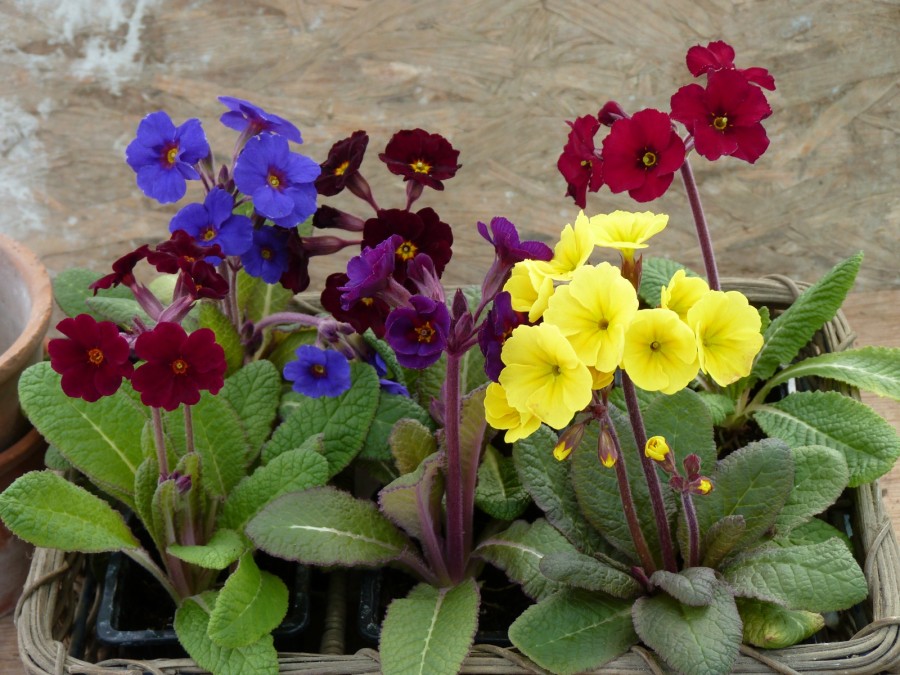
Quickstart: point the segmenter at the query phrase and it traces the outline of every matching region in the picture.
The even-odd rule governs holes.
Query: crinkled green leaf
[[[379,397],[378,406],[363,447],[359,455],[360,459],[383,461],[389,461],[392,457],[391,448],[389,442],[393,427],[400,419],[413,419],[430,429],[434,430],[434,423],[429,413],[409,397],[387,393],[382,391]]]
[[[774,387],[793,378],[799,378],[815,376],[836,380],[867,391],[896,400],[900,400],[900,350],[895,348],[877,347],[865,347],[858,349],[827,353],[806,359],[790,366],[779,372],[768,380],[767,386]]]
[[[706,567],[689,567],[677,573],[669,572],[665,570],[658,570],[651,575],[650,580],[668,594],[684,605],[695,607],[707,606],[713,602],[716,596],[716,587],[718,583],[714,570]]]
[[[642,261],[641,280],[639,295],[651,308],[660,307],[661,288],[668,285],[674,275],[679,269],[683,269],[688,277],[697,277],[696,273],[674,260],[652,256],[645,256]]]
[[[238,304],[246,318],[254,323],[267,316],[285,310],[293,297],[293,293],[279,284],[268,284],[260,278],[252,277],[243,270],[239,270],[237,277]]]
[[[767,649],[777,649],[792,646],[811,636],[824,627],[824,619],[821,614],[799,610],[790,610],[775,604],[746,598],[735,598],[743,623],[743,638],[745,642]]]
[[[531,498],[521,484],[512,458],[503,457],[496,449],[489,445],[485,449],[481,463],[478,469],[478,479],[475,495],[475,503],[482,511],[495,518],[502,520],[512,520],[520,516],[531,502]]]
[[[567,675],[599,667],[624,653],[639,641],[632,625],[631,601],[616,599],[602,594],[576,589],[565,589],[540,601],[526,609],[509,627],[509,638],[522,653],[539,665],[561,675]]]
[[[226,376],[233,374],[243,365],[244,351],[240,336],[232,323],[223,313],[216,304],[209,302],[201,302],[199,306],[199,325],[212,330],[215,334],[215,340],[223,348],[227,367]]]
[[[249,363],[227,379],[218,396],[226,401],[235,411],[245,431],[251,455],[250,459],[254,458],[263,444],[271,435],[281,395],[281,378],[277,369],[267,359]]]
[[[95,297],[87,297],[86,302],[93,313],[105,320],[111,321],[121,326],[130,327],[134,324],[135,318],[139,319],[146,325],[153,325],[154,321],[150,317],[133,298],[124,297],[103,297],[99,295]]]
[[[539,567],[542,574],[552,580],[564,585],[591,591],[601,591],[615,597],[625,599],[634,598],[642,592],[642,588],[631,575],[606,563],[576,551],[567,551],[556,553],[549,553],[540,560]]]
[[[440,400],[442,386],[446,376],[446,354],[442,354],[438,361],[424,369],[412,369],[406,368],[402,369],[407,388],[413,399],[425,409],[429,409],[432,399]]]
[[[768,404],[754,414],[754,419],[767,435],[782,439],[791,446],[824,445],[840,451],[844,454],[850,472],[849,487],[855,487],[874,480],[888,472],[900,454],[900,436],[892,426],[870,408],[854,399],[836,392],[795,392],[776,403]]]
[[[424,528],[433,532],[441,520],[441,501],[444,494],[444,483],[442,471],[444,457],[439,453],[435,453],[420,463],[416,470],[400,476],[380,491],[378,497],[379,506],[383,514],[409,534],[419,540],[426,536]],[[427,519],[427,523],[422,523],[423,516]]]
[[[159,483],[159,469],[155,455],[149,454],[136,471],[134,492],[135,498],[135,512],[154,542],[158,550],[165,550],[164,533],[154,528],[152,512],[153,497]]]
[[[83,313],[88,313],[98,320],[105,320],[105,317],[93,310],[87,303],[88,298],[94,297],[94,291],[89,289],[89,285],[98,280],[103,274],[81,268],[70,268],[60,271],[52,281],[54,300],[66,316],[73,317]],[[97,297],[129,299],[133,299],[133,295],[127,287],[123,286],[113,288],[97,290]]]
[[[406,375],[407,371],[400,366],[395,353],[388,343],[376,337],[374,333],[371,329],[367,329],[363,335],[365,341],[382,359],[387,369],[386,378],[397,382],[401,385],[406,386]]]
[[[836,538],[844,543],[848,550],[853,551],[853,545],[848,535],[825,521],[815,517],[797,526],[785,534],[772,538],[771,543],[783,547],[790,547],[817,544]]]
[[[674,394],[656,398],[648,405],[644,417],[644,421],[648,437],[658,435],[665,437],[675,457],[676,466],[681,467],[683,459],[689,454],[696,454],[701,460],[702,471],[712,471],[715,464],[717,452],[713,431],[713,423],[707,407],[699,395],[691,389],[684,389]]]
[[[381,668],[385,675],[417,673],[457,673],[472,644],[477,626],[480,601],[478,588],[474,580],[470,578],[451,588],[436,588],[424,583],[416,586],[406,598],[396,599],[389,605],[382,627],[380,642]]]
[[[733,399],[727,396],[710,392],[702,391],[698,393],[701,401],[704,403],[714,425],[719,425],[723,423],[727,417],[735,412],[735,404]]]
[[[717,569],[719,564],[731,552],[744,537],[746,529],[746,521],[742,515],[729,515],[713,523],[705,533],[705,551],[702,562],[703,566]]]
[[[794,461],[794,486],[784,506],[776,518],[775,527],[777,533],[782,534],[807,521],[833,504],[842,493],[849,480],[849,472],[843,455],[839,451],[820,445],[796,447],[792,449]]]
[[[50,471],[34,471],[22,475],[0,495],[0,518],[9,530],[22,539],[38,546],[91,553],[141,547],[120,514],[103,500]]]
[[[425,458],[437,451],[437,441],[431,429],[417,420],[410,418],[406,418],[398,421],[393,427],[388,442],[397,469],[402,475],[414,471]]]
[[[170,545],[167,549],[168,553],[184,561],[207,569],[222,570],[239,559],[245,548],[244,540],[236,531],[227,529],[220,529],[215,531],[206,544],[200,545]]]

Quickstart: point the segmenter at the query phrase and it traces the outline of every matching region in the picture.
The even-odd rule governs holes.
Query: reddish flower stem
[[[471,543],[471,528],[473,501],[465,499],[460,452],[460,435],[459,420],[461,412],[459,369],[460,371],[460,355],[447,352],[445,391],[444,434],[446,449],[446,483],[447,537],[445,544],[447,570],[452,581],[458,583],[463,580],[469,553],[466,543]]]
[[[693,503],[692,497],[689,492],[682,492],[681,497],[682,505],[685,516],[688,531],[689,545],[689,554],[688,567],[695,567],[700,565],[700,539],[699,526],[695,507]]]
[[[699,243],[706,271],[707,280],[711,290],[720,290],[720,282],[708,225],[705,217],[696,182],[687,156],[680,170],[682,179],[692,211]]]
[[[163,430],[161,413],[159,407],[151,407],[151,419],[155,442],[159,467],[159,480],[162,481],[168,479],[169,475],[167,455]]]

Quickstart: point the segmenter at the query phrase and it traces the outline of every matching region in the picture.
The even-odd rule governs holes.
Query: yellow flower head
[[[670,449],[664,437],[660,436],[653,436],[647,440],[645,448],[645,456],[655,461],[660,462],[665,461],[670,452]]]
[[[586,365],[603,372],[613,372],[620,362],[624,345],[625,331],[638,310],[638,299],[633,286],[622,277],[618,268],[605,262],[595,266],[584,266],[575,271],[569,284],[556,289],[544,314],[544,321],[556,325],[572,345],[577,355]]]
[[[700,369],[711,376],[719,385],[725,386],[749,374],[755,357],[763,345],[763,339],[760,333],[761,323],[758,311],[750,305],[746,297],[738,291],[709,291],[688,311],[687,322],[696,335]]]
[[[648,391],[660,391],[666,394],[673,394],[685,387],[696,375],[699,369],[696,341],[693,331],[670,309],[648,309],[638,311],[626,332],[622,366],[637,386]]]
[[[555,245],[552,259],[546,263],[547,274],[558,281],[568,281],[576,270],[585,264],[594,249],[594,235],[591,221],[581,211],[576,219],[575,225],[567,224],[561,233],[559,242]]]
[[[602,247],[614,248],[621,251],[626,260],[632,260],[635,249],[646,248],[648,239],[661,231],[666,227],[668,220],[668,214],[654,214],[650,212],[635,213],[618,210],[610,214],[601,214],[594,216],[590,220],[594,233],[594,245]]]
[[[661,290],[660,307],[675,311],[682,321],[687,321],[687,313],[696,302],[705,294],[709,292],[709,287],[706,281],[699,277],[688,277],[683,269],[679,269],[673,276],[667,286],[663,286]]]
[[[536,326],[523,325],[516,328],[504,344],[500,356],[505,366],[500,375],[500,383],[505,391],[509,405],[522,412],[531,413],[550,426],[557,429],[565,427],[575,414],[587,406],[592,396],[592,377],[586,366],[579,360],[573,348],[557,328],[550,324],[543,323]]]
[[[529,321],[533,323],[539,320],[547,306],[549,298],[553,293],[553,280],[547,273],[547,263],[533,260],[527,259],[515,264],[512,269],[510,277],[504,285],[503,290],[509,292],[511,297],[511,305],[514,310],[528,313]]]
[[[507,400],[506,394],[501,385],[493,382],[487,386],[484,403],[486,421],[492,427],[499,430],[507,430],[503,439],[510,444],[529,436],[540,427],[540,420],[535,416],[529,413],[523,413],[510,406]]]
[[[615,370],[607,372],[600,371],[588,365],[588,369],[592,377],[592,390],[600,390],[605,388],[613,382],[615,374]]]

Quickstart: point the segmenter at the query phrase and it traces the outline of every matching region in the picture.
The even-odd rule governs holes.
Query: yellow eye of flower
[[[396,249],[396,253],[402,260],[406,261],[411,259],[417,254],[417,247],[411,241],[405,241]]]
[[[418,342],[424,342],[429,343],[434,339],[435,331],[430,322],[427,322],[415,329]]]
[[[653,167],[657,162],[657,156],[654,152],[650,151],[646,151],[642,157],[642,162],[645,168],[649,168]]]
[[[345,173],[349,166],[349,161],[342,162],[342,164],[335,168],[334,173],[335,176],[341,176]]]
[[[216,234],[215,230],[211,227],[207,227],[203,232],[201,237],[203,241],[209,241],[215,238]]]
[[[722,131],[728,126],[728,121],[727,117],[723,115],[724,116],[719,116],[715,117],[713,121],[713,125],[717,130]]]
[[[171,363],[171,368],[174,374],[179,375],[183,375],[187,372],[188,368],[187,362],[180,358],[178,358]]]
[[[88,360],[92,365],[97,366],[101,365],[104,359],[104,355],[102,351],[98,348],[93,348],[88,351]]]
[[[169,149],[166,155],[166,160],[169,165],[173,165],[176,161],[178,153],[178,147],[176,146]]]
[[[432,166],[420,159],[408,165],[413,169],[414,172],[419,173],[427,174],[431,172]]]
[[[273,188],[279,188],[281,182],[277,175],[272,174],[267,175],[267,181],[269,185]]]

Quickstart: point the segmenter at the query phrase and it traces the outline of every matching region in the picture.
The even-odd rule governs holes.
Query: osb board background
[[[745,276],[785,271],[800,279],[814,280],[840,259],[862,248],[867,257],[856,289],[900,288],[897,238],[900,222],[897,150],[900,4],[867,0],[800,0],[776,2],[685,0],[615,2],[600,0],[465,0],[450,2],[401,0],[0,0],[3,28],[0,49],[0,230],[33,246],[53,272],[74,264],[102,270],[116,257],[140,243],[162,239],[175,206],[163,207],[141,196],[122,156],[142,116],[163,108],[177,121],[199,117],[220,160],[230,156],[234,136],[218,124],[221,94],[248,99],[297,123],[306,139],[300,150],[321,162],[332,142],[362,127],[372,135],[364,169],[382,206],[402,206],[402,183],[385,171],[376,156],[396,129],[418,126],[444,134],[461,152],[462,169],[443,194],[428,191],[420,204],[433,206],[455,228],[457,256],[448,269],[449,282],[476,282],[488,267],[492,252],[476,234],[475,222],[504,214],[529,236],[550,241],[577,213],[554,166],[568,131],[564,120],[595,111],[611,97],[632,111],[648,105],[666,110],[671,93],[692,80],[683,63],[688,46],[721,38],[736,46],[738,66],[762,65],[775,74],[778,90],[768,96],[775,113],[766,123],[772,146],[754,167],[728,157],[714,164],[697,157],[694,164],[724,274]],[[677,178],[667,195],[645,208],[671,213],[670,228],[654,241],[655,250],[701,268],[689,212]],[[604,192],[589,197],[588,212],[636,207],[626,196]],[[192,184],[187,199],[201,199],[199,184]],[[340,202],[365,216],[361,202]],[[317,258],[318,279],[328,271]]]

